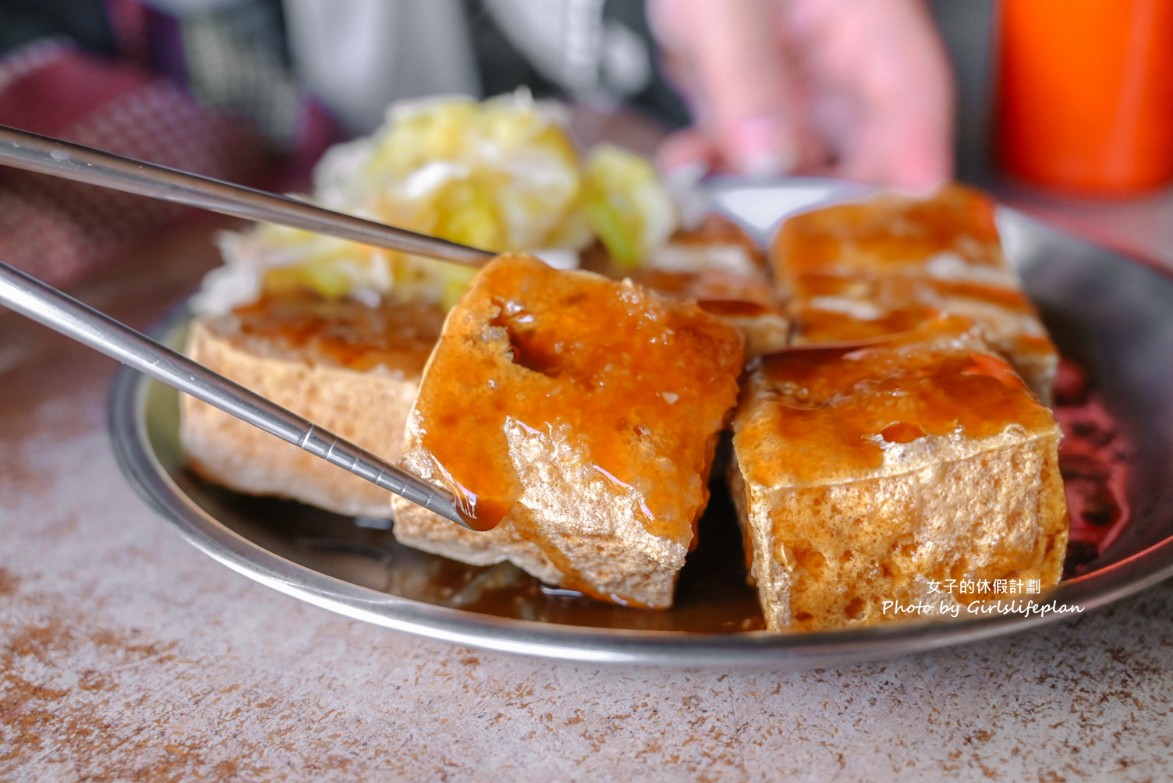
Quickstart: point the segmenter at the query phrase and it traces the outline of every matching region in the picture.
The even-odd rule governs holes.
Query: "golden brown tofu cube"
[[[976,595],[976,585],[1009,578],[1035,581],[1042,590],[1060,579],[1068,529],[1065,500],[1057,454],[1060,431],[1049,409],[1039,403],[1008,364],[989,350],[980,334],[964,318],[928,321],[912,332],[868,347],[799,349],[766,357],[747,377],[734,423],[731,486],[767,626],[773,630],[834,628],[902,618],[890,602],[902,605],[961,605],[973,598],[1003,598],[1007,595]],[[975,587],[974,595],[940,587],[967,583]]]
[[[439,307],[425,304],[371,306],[347,300],[328,300],[311,293],[287,293],[263,298],[223,315],[194,318],[185,351],[194,360],[392,462],[401,457],[402,435],[424,366],[439,334],[444,312]],[[180,435],[189,465],[206,479],[241,492],[286,497],[342,514],[388,518],[392,514],[386,491],[191,396],[180,395]]]
[[[717,439],[735,402],[743,356],[742,339],[736,330],[690,303],[669,300],[632,284],[612,281],[590,272],[559,272],[528,256],[500,256],[480,271],[463,299],[450,313],[424,376],[407,428],[404,467],[464,498],[486,532],[470,532],[406,502],[395,500],[395,536],[405,544],[478,565],[509,560],[544,581],[612,602],[657,608],[671,605],[676,577],[693,542],[696,522],[708,501],[708,481]]]

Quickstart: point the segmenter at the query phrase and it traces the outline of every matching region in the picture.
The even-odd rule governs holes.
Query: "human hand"
[[[922,0],[649,0],[649,20],[663,50],[665,70],[693,109],[694,125],[673,135],[660,147],[659,162],[667,170],[699,164],[707,170],[763,176],[785,174],[823,174],[909,189],[927,189],[951,177],[953,86],[947,57]]]

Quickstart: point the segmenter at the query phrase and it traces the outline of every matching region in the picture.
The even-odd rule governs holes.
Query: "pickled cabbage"
[[[678,225],[677,209],[649,160],[610,145],[599,145],[584,158],[571,139],[558,105],[534,101],[526,91],[480,101],[463,97],[429,99],[390,107],[383,125],[374,135],[333,147],[315,168],[313,200],[322,206],[496,252],[511,251],[577,253],[596,240],[602,243],[620,268],[634,267],[648,250],[665,241]],[[436,301],[450,307],[460,296],[475,270],[274,225],[260,225],[222,238],[221,249],[229,269],[210,277],[200,298],[206,309],[225,310],[241,302],[217,302],[218,298],[239,298],[242,291],[311,289],[326,297],[351,297],[374,304],[383,299]],[[229,277],[251,274],[260,281],[250,285]]]

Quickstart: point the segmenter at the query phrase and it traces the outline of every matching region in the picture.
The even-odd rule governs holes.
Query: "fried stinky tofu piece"
[[[1049,403],[1058,362],[1057,352],[1002,249],[993,202],[980,191],[951,184],[925,200],[888,193],[862,201],[816,209],[787,219],[776,234],[770,248],[770,262],[793,319],[793,344],[815,344],[875,337],[903,331],[940,314],[972,317],[985,331],[992,346],[1009,360],[1040,399]]]
[[[654,608],[670,607],[677,575],[694,540],[696,523],[708,500],[708,480],[718,438],[735,403],[743,357],[742,337],[735,329],[691,303],[671,300],[628,282],[616,282],[587,271],[557,271],[526,255],[499,256],[478,273],[467,293],[448,316],[407,423],[403,467],[447,489],[465,502],[481,532],[469,531],[398,498],[394,499],[396,537],[407,545],[480,566],[509,560],[545,582],[616,603]]]
[[[437,304],[384,304],[374,307],[348,300],[327,299],[311,292],[291,292],[266,296],[223,315],[200,315],[193,319],[184,352],[194,360],[392,462],[401,457],[402,433],[423,369],[440,332],[444,314]],[[385,490],[267,433],[189,395],[180,395],[180,435],[188,465],[203,478],[240,492],[285,497],[347,515],[389,518],[392,514]]]
[[[747,375],[733,426],[730,482],[750,565],[769,630],[816,630],[877,623],[901,616],[885,609],[885,600],[910,604],[974,599],[931,586],[953,580],[1037,579],[1044,589],[1060,580],[1068,530],[1065,496],[1058,466],[1059,428],[1050,410],[1038,402],[1007,362],[988,348],[981,333],[963,318],[930,319],[912,331],[866,347],[801,348],[764,357]]]
[[[985,194],[971,188],[951,183],[925,199],[896,193],[882,193],[862,200],[814,208],[787,218],[779,228],[769,254],[776,277],[791,289],[796,280],[809,273],[833,273],[845,276],[870,275],[920,274],[927,262],[944,255],[966,269],[987,269],[1000,280],[1008,269],[996,223],[994,204]]]

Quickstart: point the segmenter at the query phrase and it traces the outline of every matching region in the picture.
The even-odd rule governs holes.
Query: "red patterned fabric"
[[[64,40],[32,44],[0,62],[0,123],[137,158],[232,181],[283,189],[304,175],[313,161],[335,137],[333,123],[310,103],[305,103],[295,137],[300,143],[285,156],[248,121],[227,111],[200,105],[176,83],[154,75],[127,61],[110,61],[80,51]],[[0,257],[54,285],[66,284],[121,258],[141,240],[168,226],[185,211],[176,205],[12,169],[0,168]],[[129,11],[121,22],[131,28],[136,21]]]

